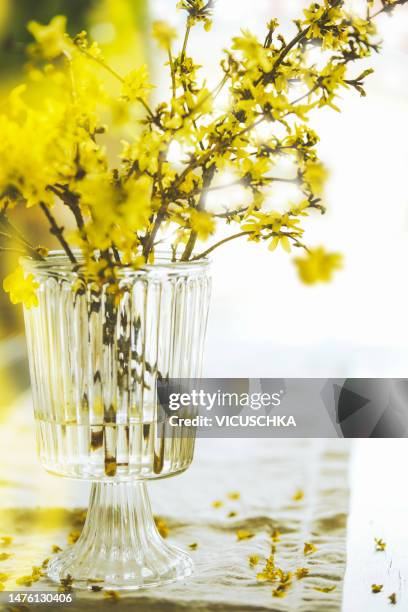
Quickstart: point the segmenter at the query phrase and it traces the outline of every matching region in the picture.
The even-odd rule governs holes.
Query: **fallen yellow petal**
[[[275,589],[272,591],[272,595],[273,597],[282,598],[286,596],[289,587],[289,583],[288,585],[280,585]]]
[[[278,542],[280,541],[281,533],[277,530],[276,529],[272,532],[271,537],[272,541],[274,542]]]
[[[386,547],[386,543],[380,538],[375,538],[375,545],[376,551],[385,551]]]
[[[238,541],[252,539],[255,535],[256,534],[247,530],[238,530],[236,534],[237,535],[237,539]]]
[[[62,548],[57,545],[52,545],[52,546],[51,550],[53,554],[54,554],[58,553],[62,551]]]
[[[325,587],[313,587],[315,591],[321,592],[323,593],[327,593],[331,592],[336,589],[336,585],[331,585],[333,586]]]
[[[119,599],[119,595],[116,591],[110,590],[106,590],[108,591],[104,591],[104,597],[111,600],[117,600]]]
[[[259,563],[260,559],[260,556],[256,554],[254,554],[249,556],[249,564],[251,567],[255,567]]]
[[[317,551],[317,549],[315,545],[309,542],[306,542],[304,545],[304,555],[307,556]]]
[[[80,536],[80,531],[75,530],[71,532],[70,532],[67,539],[69,545],[75,544],[78,540]]]
[[[225,503],[219,500],[215,500],[217,501],[212,502],[212,506],[215,508],[219,508],[223,506],[224,504]]]
[[[232,500],[239,500],[241,496],[240,492],[235,491],[227,494],[227,497]]]
[[[154,517],[154,522],[155,520],[156,527],[159,533],[163,538],[167,538],[170,532],[170,530],[167,524],[164,519],[162,519],[159,517]]]
[[[301,579],[305,577],[309,574],[310,570],[308,568],[300,567],[302,568],[297,568],[295,572],[297,578],[300,579]]]

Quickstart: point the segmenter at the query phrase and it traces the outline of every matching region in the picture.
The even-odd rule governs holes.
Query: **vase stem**
[[[192,561],[186,553],[166,543],[158,532],[153,516],[145,482],[141,481],[133,482],[96,482],[92,484],[89,509],[82,533],[76,544],[52,559],[49,566],[48,575],[53,581],[69,580],[77,588],[101,587],[105,589],[135,589],[168,583],[192,575]]]

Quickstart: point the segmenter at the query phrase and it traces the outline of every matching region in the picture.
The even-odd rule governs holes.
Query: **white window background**
[[[306,239],[310,245],[324,244],[328,249],[343,252],[346,265],[331,284],[309,287],[300,284],[290,257],[282,251],[270,253],[265,246],[237,241],[222,247],[213,254],[213,297],[209,323],[205,373],[209,376],[330,376],[334,377],[353,376],[407,376],[408,369],[408,6],[398,9],[393,19],[383,15],[378,21],[380,33],[384,41],[382,53],[369,61],[376,71],[367,81],[367,98],[361,98],[351,91],[342,93],[341,114],[325,109],[314,114],[310,125],[321,135],[319,151],[331,174],[326,193],[327,212],[325,216],[314,215],[307,225]],[[286,29],[307,3],[299,0],[217,0],[213,30],[207,35],[200,26],[193,34],[189,51],[206,70],[210,85],[217,83],[220,74],[218,64],[222,49],[242,27],[263,35],[266,21],[276,15]],[[152,0],[151,5],[152,19],[165,18],[181,27],[183,16],[174,10],[174,3],[168,0]],[[160,94],[166,94],[167,74],[157,61],[155,77],[161,82]],[[351,0],[352,9],[358,9],[365,0]],[[286,193],[276,193],[277,203],[285,202]],[[355,64],[356,75],[360,73],[361,64]]]

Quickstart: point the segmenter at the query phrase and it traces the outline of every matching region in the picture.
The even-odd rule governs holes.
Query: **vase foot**
[[[144,482],[130,483],[93,483],[90,504],[82,534],[74,545],[51,559],[48,568],[48,577],[53,581],[73,588],[95,590],[135,590],[163,585],[191,576],[193,572],[193,563],[188,554],[177,548],[166,543],[158,532],[152,514],[145,484]]]
[[[165,546],[166,560],[163,556],[163,549],[157,559],[158,564],[163,565],[160,569],[154,566],[156,561],[153,554],[143,562],[136,560],[129,560],[126,569],[120,571],[107,567],[101,568],[97,561],[88,574],[82,567],[82,559],[77,557],[74,547],[56,556],[49,564],[47,575],[52,581],[62,585],[70,586],[76,589],[99,590],[135,590],[165,585],[188,577],[193,574],[193,563],[189,555],[175,547]]]

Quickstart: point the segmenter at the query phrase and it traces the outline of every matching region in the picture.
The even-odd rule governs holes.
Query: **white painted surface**
[[[348,558],[343,597],[343,612],[358,612],[362,611],[377,612],[390,609],[405,611],[408,609],[408,490],[406,486],[406,468],[408,456],[408,443],[406,439],[400,440],[359,440],[355,442],[351,470],[351,501],[348,531]],[[382,538],[387,544],[386,552],[375,552],[374,538]],[[376,595],[372,594],[370,585],[374,583],[383,585],[383,591]],[[387,597],[394,591],[397,595],[397,605],[392,607]]]

